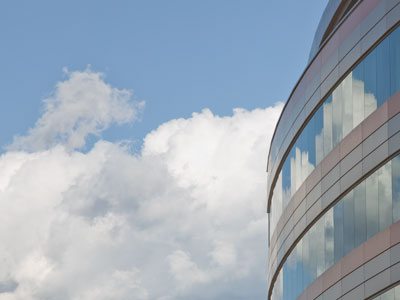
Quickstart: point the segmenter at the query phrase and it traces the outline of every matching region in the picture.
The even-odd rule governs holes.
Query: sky
[[[0,2],[0,87],[0,214],[0,260],[0,299],[266,299],[267,242],[266,193],[266,157],[275,125],[285,101],[306,66],[313,36],[327,1],[318,0],[306,1],[211,0],[129,1],[33,1],[8,0]]]

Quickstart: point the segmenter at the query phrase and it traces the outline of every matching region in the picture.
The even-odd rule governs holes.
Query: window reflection
[[[399,204],[400,190],[400,154],[376,171],[358,185],[341,199],[318,220],[300,240],[288,257],[283,266],[274,287],[272,299],[281,299],[290,300],[295,299],[315,280],[331,266],[364,242],[399,220],[400,208]],[[395,291],[380,296],[375,299],[394,299]],[[400,292],[398,296],[400,300]]]
[[[368,116],[400,89],[400,29],[398,28],[384,40],[349,73],[316,111],[292,147],[281,169],[273,192],[270,231],[273,232],[281,214],[294,194],[313,170],[335,146]],[[382,210],[377,210],[376,221],[368,230],[368,236],[377,231],[380,226],[385,226],[386,215],[388,212],[386,202],[382,202]],[[378,186],[385,191],[389,190],[388,184],[372,178],[371,183]],[[367,199],[366,205],[370,207],[376,205]],[[392,205],[400,205],[396,202]],[[395,217],[400,219],[400,215]]]

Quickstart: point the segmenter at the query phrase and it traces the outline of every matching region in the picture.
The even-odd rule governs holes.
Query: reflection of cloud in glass
[[[343,119],[342,121],[343,125],[342,132],[342,136],[344,137],[349,133],[350,133],[353,128],[353,102],[352,95],[353,91],[352,86],[352,72],[349,73],[349,74],[343,81],[340,85],[341,92],[343,99],[345,99],[343,102]]]
[[[332,103],[329,99],[329,97],[323,105],[323,130],[324,150],[324,158],[332,149]]]
[[[334,223],[333,210],[331,209],[324,215],[325,241],[326,263],[325,268],[328,268],[333,265],[334,261],[334,234],[333,221]]]
[[[364,82],[360,80],[353,78],[352,84],[353,98],[352,97],[353,103],[353,128],[354,128],[362,122],[364,118]]]
[[[333,91],[332,96],[332,147],[335,147],[342,139],[342,134],[343,120],[342,122],[343,114],[343,103],[346,102],[343,96],[342,91],[342,85],[340,85]]]
[[[365,93],[364,98],[365,96],[365,101],[364,105],[365,110],[364,112],[365,114],[364,119],[366,118],[373,112],[377,109],[377,100],[374,94],[370,93]]]
[[[397,61],[400,29],[396,29],[390,36],[391,42],[387,39],[386,46],[380,45],[374,50],[346,76],[316,111],[290,150],[280,174],[275,188],[274,199],[277,209],[271,210],[275,215],[272,221],[275,225],[290,199],[313,170],[335,146],[393,94],[400,90],[400,68],[388,66],[389,62]],[[280,283],[276,298],[293,299],[318,276],[344,255],[390,225],[400,220],[400,157],[398,156],[372,174],[351,191],[321,218],[300,240],[285,263],[285,267],[279,277]],[[394,292],[389,292],[389,299],[393,298]],[[287,128],[291,125],[287,123],[281,128]]]
[[[291,182],[290,184],[291,188],[291,196],[293,196],[295,192],[299,189],[301,185],[314,168],[314,166],[309,160],[309,155],[308,151],[303,151],[297,147],[295,149],[295,156],[290,158],[290,162]]]
[[[325,271],[334,264],[335,243],[338,242],[336,246],[343,247],[343,241],[347,242],[347,249],[336,258],[340,259],[367,239],[366,235],[361,236],[360,242],[354,242],[356,232],[361,226],[365,230],[369,230],[373,235],[389,227],[395,221],[392,221],[392,196],[395,192],[395,186],[391,183],[398,180],[400,186],[400,156],[398,156],[380,168],[341,199],[337,206],[341,203],[345,205],[345,209],[349,214],[342,219],[344,222],[344,231],[341,237],[341,241],[335,241],[334,237],[335,225],[334,220],[335,211],[333,207],[325,213],[309,230],[298,243],[288,257],[284,265],[280,272],[280,279],[285,281],[280,283],[280,290],[273,299],[282,299],[277,296],[278,294],[285,299],[294,299],[300,295],[303,290]],[[361,209],[359,200],[367,205],[367,209]],[[353,212],[349,212],[354,208],[354,216],[352,216]],[[367,187],[366,192],[362,192]]]
[[[380,230],[389,227],[392,222],[392,179],[391,162],[388,162],[387,164],[381,167],[378,171],[378,181],[379,203],[379,226]]]
[[[323,157],[323,132],[321,129],[321,132],[315,136],[316,154],[316,163],[317,165],[322,161]]]

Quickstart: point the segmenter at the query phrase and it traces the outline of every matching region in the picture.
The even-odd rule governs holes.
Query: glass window
[[[323,105],[323,129],[324,151],[324,158],[333,148],[333,132],[332,128],[333,124],[332,117],[332,96],[329,96],[325,101]]]
[[[315,142],[316,164],[318,165],[322,160],[324,156],[323,143],[324,138],[323,135],[323,107],[321,106],[317,111],[314,116],[315,122],[315,134],[316,132],[315,138]]]
[[[393,222],[395,222],[400,221],[400,157],[398,156],[392,160],[392,191],[393,213]]]
[[[355,247],[360,245],[366,241],[366,208],[365,185],[365,181],[362,181],[354,190],[354,206],[355,228]]]
[[[325,223],[324,225],[325,235],[325,267],[328,268],[334,264],[334,229],[333,224],[334,226],[334,217],[333,210],[331,209],[324,215],[324,219]]]
[[[364,63],[362,62],[353,70],[352,74],[353,78],[352,81],[353,103],[353,128],[359,125],[364,119]]]
[[[343,102],[344,102],[342,90],[342,84],[332,92],[332,147],[336,147],[342,139],[343,123],[342,117],[343,115]]]
[[[390,50],[390,83],[391,95],[395,94],[400,88],[400,31],[399,26],[390,36],[390,42],[389,40]]]
[[[302,239],[302,245],[303,249],[302,253],[303,261],[303,290],[311,283],[310,270],[310,262],[309,253],[310,249],[309,244],[309,236],[307,233]]]
[[[343,205],[344,225],[343,230],[344,236],[343,255],[345,255],[350,252],[354,248],[355,242],[355,226],[354,222],[355,218],[354,209],[354,193],[355,192],[351,191],[342,199]]]
[[[341,94],[343,98],[343,102],[342,106],[343,110],[342,116],[343,120],[343,127],[342,137],[346,136],[350,133],[353,128],[353,106],[352,85],[352,71],[343,81],[340,86],[342,90]]]
[[[378,183],[379,205],[379,232],[389,227],[392,223],[392,194],[391,161],[386,164],[377,171],[378,177]]]
[[[328,268],[341,259],[348,253],[379,232],[384,230],[392,224],[392,215],[397,216],[400,212],[400,206],[396,205],[394,199],[399,196],[398,184],[400,186],[400,154],[373,173],[345,195],[314,224],[300,240],[288,257],[280,273],[283,274],[283,282],[281,288],[277,280],[278,288],[283,290],[283,299],[294,300],[318,277],[322,275]],[[400,299],[400,288],[381,294],[377,299]]]
[[[389,39],[385,39],[382,43],[378,45],[376,49],[377,57],[377,77],[376,75],[377,81],[377,95],[376,93],[377,103],[378,107],[388,100],[390,95],[390,62],[389,43]]]
[[[366,179],[366,205],[367,227],[367,239],[369,239],[373,236],[379,232],[379,216],[378,193],[378,173],[374,173]]]
[[[314,169],[334,147],[369,115],[393,95],[400,90],[400,26],[386,38],[361,61],[339,84],[314,113],[293,145],[280,171],[273,195],[271,226],[272,233],[282,213],[292,197]],[[382,174],[375,180],[370,178],[372,186],[367,186],[365,190],[365,198],[355,198],[353,205],[362,209],[354,215],[354,244],[357,245],[394,220],[400,220],[400,214],[394,209],[400,207],[399,185],[398,180],[394,176],[389,183],[390,174]],[[278,146],[282,140],[285,127],[289,128],[294,115],[287,109],[276,133],[276,140],[271,147],[276,151],[278,156],[284,155]],[[372,198],[378,195],[383,198],[379,203]],[[362,222],[367,223],[366,232],[362,231]],[[387,219],[391,209],[392,220]],[[370,212],[369,208],[375,208],[374,212]],[[294,111],[300,110],[291,106]],[[393,195],[388,194],[391,191]],[[301,99],[302,95],[298,95]]]
[[[296,285],[296,298],[303,290],[303,269],[302,250],[303,252],[302,245],[302,240],[300,240],[298,244],[296,246],[296,257],[297,271],[296,278],[297,276]]]
[[[316,255],[317,260],[316,273],[318,278],[325,270],[325,222],[324,217],[321,217],[314,226],[316,229],[316,236],[314,242],[314,246],[316,250]]]
[[[344,236],[343,229],[344,224],[343,222],[344,216],[343,205],[343,201],[340,201],[339,203],[335,205],[333,210],[334,218],[334,263],[338,262],[343,256],[343,240]]]
[[[316,134],[315,127],[315,119],[313,116],[309,122],[306,127],[305,130],[307,130],[307,140],[308,156],[309,162],[311,166],[311,167],[310,174],[313,168],[314,169],[316,165],[316,153],[315,138]]]
[[[377,101],[376,97],[377,91],[377,52],[373,50],[364,60],[364,93],[365,91],[364,100],[364,119],[368,116],[374,111],[376,110],[377,106]]]
[[[289,201],[291,194],[290,181],[291,183],[290,164],[287,163],[291,161],[289,160],[291,159],[287,160],[283,166],[282,171],[282,179],[283,199],[283,207],[286,207],[286,205]],[[290,158],[290,154],[292,154],[291,152],[289,155]]]

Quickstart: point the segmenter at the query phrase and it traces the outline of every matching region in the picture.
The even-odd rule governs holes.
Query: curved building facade
[[[309,64],[296,85],[284,108],[274,133],[268,157],[268,202],[267,209],[269,221],[268,299],[400,299],[400,230],[400,0],[330,0],[323,14],[312,44]]]

